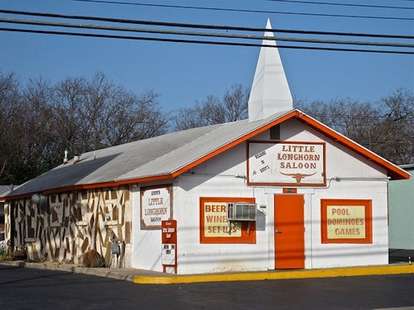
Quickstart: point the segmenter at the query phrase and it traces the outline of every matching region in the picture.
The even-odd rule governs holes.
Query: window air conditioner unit
[[[256,204],[248,203],[229,203],[228,206],[228,220],[231,221],[256,221]]]

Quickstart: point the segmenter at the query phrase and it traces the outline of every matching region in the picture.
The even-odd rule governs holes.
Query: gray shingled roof
[[[169,174],[191,163],[217,149],[273,121],[290,112],[290,111],[278,113],[262,120],[250,122],[246,120],[192,129],[171,133],[156,137],[89,152],[82,154],[79,161],[75,163],[71,161],[61,165],[17,187],[11,194],[18,195],[32,193],[74,185],[83,185],[104,182],[116,181]]]

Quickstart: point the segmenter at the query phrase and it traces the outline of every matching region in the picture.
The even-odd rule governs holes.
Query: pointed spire
[[[278,49],[270,47],[261,47],[259,56],[249,98],[248,107],[248,111],[249,121],[251,121],[265,118],[273,114],[283,111],[287,111],[293,109],[293,101]],[[276,40],[263,40],[262,44],[276,46]],[[274,32],[265,32],[265,37],[274,37]],[[269,18],[267,21],[266,29],[272,29],[272,28]]]

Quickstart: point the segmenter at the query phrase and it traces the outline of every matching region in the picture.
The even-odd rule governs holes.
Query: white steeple
[[[271,47],[261,47],[259,56],[248,102],[248,116],[250,121],[266,118],[267,117],[278,112],[287,111],[293,109],[293,100],[285,74],[278,49]],[[276,40],[263,40],[262,44],[276,46]],[[265,37],[274,37],[274,32],[265,32]],[[272,28],[269,18],[267,21],[266,29],[272,29]]]

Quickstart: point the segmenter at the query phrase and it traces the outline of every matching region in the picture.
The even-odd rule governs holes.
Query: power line
[[[345,18],[368,19],[388,20],[409,21],[414,21],[414,18],[407,17],[387,16],[358,15],[338,14],[318,13],[302,12],[284,11],[248,9],[244,9],[216,7],[180,5],[164,4],[159,4],[143,2],[111,1],[113,0],[73,0],[71,1],[90,3],[111,4],[124,5],[128,5],[146,7],[171,8],[176,9],[189,9],[193,10],[216,11],[232,12],[247,13],[263,14],[294,15],[304,16],[323,17]]]
[[[0,13],[6,14],[45,17],[67,19],[88,20],[128,24],[150,25],[154,26],[186,28],[203,29],[211,29],[231,31],[271,32],[276,33],[291,33],[309,35],[349,36],[381,38],[406,39],[414,39],[414,35],[381,34],[363,33],[343,32],[321,31],[314,31],[274,28],[270,29],[238,26],[218,25],[206,24],[182,23],[144,20],[114,18],[90,16],[72,15],[68,15],[52,13],[31,12],[27,11],[8,10],[0,9]]]
[[[404,2],[404,1],[407,2],[414,2],[414,0],[398,0],[397,1]],[[384,1],[390,1],[395,3],[396,1],[396,0],[383,0]]]
[[[177,31],[142,28],[121,27],[107,26],[88,24],[75,24],[55,22],[32,20],[8,19],[0,18],[0,23],[4,23],[25,25],[46,26],[95,30],[118,31],[129,32],[146,33],[168,35],[198,36],[205,37],[225,38],[230,39],[261,40],[304,43],[319,44],[353,45],[390,47],[405,48],[414,48],[414,44],[407,43],[391,42],[354,41],[342,40],[325,40],[300,38],[284,37],[278,37],[278,38],[266,36],[247,35],[239,34],[235,35],[231,34],[214,32],[199,32]]]
[[[178,43],[200,44],[211,45],[234,46],[257,47],[281,48],[290,49],[315,50],[328,51],[357,52],[372,53],[391,54],[414,55],[414,52],[407,51],[387,50],[361,49],[337,48],[325,47],[305,46],[283,45],[274,46],[276,45],[259,44],[239,42],[233,42],[198,40],[191,40],[167,38],[150,37],[128,36],[101,34],[90,33],[68,32],[45,30],[23,29],[1,27],[0,31],[28,33],[44,34],[68,36],[87,37],[134,40]]]
[[[414,7],[398,6],[381,5],[369,4],[347,3],[336,3],[332,2],[316,1],[312,1],[292,0],[265,0],[271,2],[293,3],[305,4],[314,5],[338,6],[345,7],[355,7],[368,8],[389,9],[411,10],[414,10]]]

